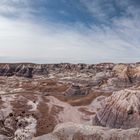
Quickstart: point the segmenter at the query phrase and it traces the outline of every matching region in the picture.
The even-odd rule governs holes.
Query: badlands
[[[17,63],[15,64],[0,64],[0,140],[140,140],[140,63],[122,64],[105,63],[89,65],[87,64],[71,64],[67,63],[57,64],[45,64]]]

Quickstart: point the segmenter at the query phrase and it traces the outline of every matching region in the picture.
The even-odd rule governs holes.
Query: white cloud
[[[139,20],[135,17],[115,18],[112,20],[113,24],[112,27],[104,26],[106,25],[98,26],[93,25],[91,29],[84,27],[78,23],[72,26],[70,25],[57,24],[48,22],[44,24],[39,24],[32,21],[28,19],[23,18],[11,19],[13,18],[8,18],[0,14],[0,56],[4,57],[15,58],[24,61],[33,61],[43,63],[46,59],[46,62],[70,62],[79,63],[77,62],[91,63],[108,61],[119,62],[132,62],[140,60],[140,29],[138,28],[139,24]],[[19,12],[20,9],[12,8],[14,7],[8,5],[11,12]],[[0,13],[5,13],[7,8],[0,7]]]

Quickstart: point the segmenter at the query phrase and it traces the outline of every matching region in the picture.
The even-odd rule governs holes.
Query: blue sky
[[[0,0],[0,62],[14,62],[27,61],[39,63],[58,63],[62,62],[79,63],[88,63],[111,62],[136,62],[140,60],[140,0],[71,0]]]

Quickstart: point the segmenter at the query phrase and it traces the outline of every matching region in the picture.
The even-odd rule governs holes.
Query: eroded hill
[[[91,140],[89,139],[106,140],[110,139],[112,140],[121,139],[136,140],[140,139],[139,130],[140,132],[140,91],[139,93],[140,85],[140,64],[123,64],[103,63],[101,64],[92,65],[80,64],[43,64],[45,65],[37,64],[0,64],[0,138],[2,140],[27,140],[36,139],[40,140],[44,139],[51,140]]]

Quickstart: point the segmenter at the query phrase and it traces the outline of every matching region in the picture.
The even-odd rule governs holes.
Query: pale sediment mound
[[[90,126],[81,124],[69,123],[63,123],[65,124],[61,124],[57,125],[53,132],[49,134],[36,138],[32,139],[35,140],[139,140],[140,136],[140,130],[139,128],[135,128],[126,130],[118,129],[111,129],[102,127],[94,126]]]
[[[100,125],[112,128],[120,128],[124,129],[135,128],[140,128],[140,92],[139,90],[135,90],[125,89],[126,90],[117,91],[119,92],[114,92],[114,94],[107,98],[105,100],[103,104],[103,108],[99,111],[95,117],[94,121],[92,122],[96,124],[96,125]]]

